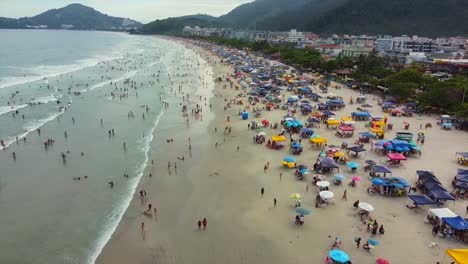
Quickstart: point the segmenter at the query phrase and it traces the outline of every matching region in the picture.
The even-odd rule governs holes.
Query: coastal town
[[[244,40],[251,42],[256,42],[265,41],[272,44],[286,44],[293,45],[299,48],[312,48],[317,50],[322,54],[324,58],[329,60],[340,56],[357,57],[361,55],[367,56],[375,49],[381,57],[397,62],[405,64],[410,64],[414,62],[424,63],[432,66],[436,70],[447,71],[468,71],[468,38],[460,36],[458,37],[449,37],[431,38],[419,36],[396,36],[382,35],[378,36],[358,35],[332,35],[325,38],[311,32],[300,32],[294,29],[286,32],[246,31],[241,31],[232,29],[218,28],[201,28],[197,26],[185,26],[182,33],[188,36],[213,37]]]

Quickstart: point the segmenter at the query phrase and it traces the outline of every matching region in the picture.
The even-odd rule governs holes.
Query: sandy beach
[[[315,208],[315,198],[318,193],[317,187],[311,184],[312,178],[302,181],[295,180],[294,171],[281,166],[282,157],[290,156],[289,148],[273,150],[251,142],[255,132],[247,127],[251,121],[259,122],[264,119],[279,123],[286,112],[280,109],[262,112],[262,116],[255,118],[251,114],[248,120],[243,120],[238,113],[244,109],[245,105],[233,105],[225,110],[226,103],[238,95],[239,91],[231,88],[224,78],[222,82],[216,82],[210,104],[213,117],[203,122],[210,122],[207,130],[181,132],[170,147],[162,146],[168,160],[177,161],[177,173],[169,173],[165,166],[166,160],[156,161],[159,166],[153,167],[149,164],[144,174],[153,173],[153,178],[143,177],[137,190],[143,189],[148,192],[148,198],[142,202],[137,191],[117,229],[96,262],[100,264],[129,263],[270,263],[323,263],[336,237],[342,240],[341,249],[348,253],[353,263],[372,264],[379,258],[386,258],[392,263],[451,263],[450,259],[445,253],[446,248],[463,248],[467,246],[454,241],[431,236],[431,225],[423,223],[429,206],[424,207],[417,211],[409,210],[404,206],[412,202],[406,197],[386,197],[378,194],[371,196],[365,191],[371,184],[368,174],[360,167],[354,174],[347,166],[340,165],[340,171],[346,178],[341,186],[330,186],[335,195],[335,203],[324,208]],[[422,155],[408,158],[401,167],[392,169],[393,175],[402,177],[414,186],[416,181],[416,170],[432,170],[448,190],[452,191],[451,182],[459,167],[455,159],[455,152],[468,151],[468,138],[466,132],[456,130],[446,131],[436,125],[437,116],[415,116],[411,117],[388,117],[395,129],[386,133],[385,138],[392,139],[397,131],[405,131],[403,122],[410,123],[409,133],[418,134],[420,124],[431,122],[433,127],[426,130],[426,143],[421,147]],[[386,228],[385,235],[375,237],[380,243],[370,253],[355,245],[354,239],[360,236],[364,242],[370,235],[353,207],[355,200],[372,204],[376,208],[370,215]],[[209,51],[187,44],[209,62],[213,70],[213,78],[234,74],[232,66],[222,62]],[[294,225],[294,201],[288,196],[296,192],[302,194],[302,206],[312,209],[312,213],[305,217],[305,224],[301,226]],[[304,152],[296,157],[299,163],[306,164],[311,168],[319,154],[307,140],[303,140]],[[328,129],[323,125],[314,132],[328,139],[328,144],[340,145],[343,139],[335,136],[335,130]],[[375,154],[366,143],[367,153],[353,160],[363,166],[365,160],[372,159],[382,164],[387,158]],[[459,215],[466,217],[465,208],[467,204],[465,200],[447,201],[446,206]],[[201,153],[190,165],[176,160],[183,149],[188,160],[189,136],[194,153]],[[355,98],[360,94],[348,88],[336,89],[330,87],[329,91],[341,96],[347,104],[351,96]],[[368,103],[374,106],[369,112],[376,116],[384,116],[377,104],[377,96],[368,95]],[[336,111],[337,119],[347,116],[356,109],[357,105],[348,105],[342,110]],[[367,131],[363,122],[356,122],[355,136],[345,140],[351,143],[357,140],[357,132]],[[142,213],[150,203],[157,209],[157,215],[146,216]],[[354,188],[346,185],[355,174],[363,178]],[[205,218],[208,222],[206,230],[198,230],[197,221]],[[265,128],[267,138],[279,133],[280,129]],[[295,117],[304,121],[308,118],[298,112]],[[284,89],[282,93],[286,98],[293,94]],[[347,201],[342,200],[341,196],[347,189]],[[231,133],[222,133],[227,126],[231,127]],[[264,165],[269,162],[269,168],[264,172]],[[432,248],[428,246],[433,242],[438,246]],[[265,191],[263,196],[260,192],[262,187]],[[208,139],[199,142],[198,138]],[[143,221],[144,231],[140,230]]]

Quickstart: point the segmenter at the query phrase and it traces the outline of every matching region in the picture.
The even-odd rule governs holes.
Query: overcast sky
[[[108,15],[131,18],[143,22],[149,22],[158,19],[177,16],[202,13],[217,16],[224,14],[241,4],[254,1],[252,0],[0,0],[0,17],[10,17],[15,18],[27,16],[33,16],[50,9],[63,7],[71,3],[80,3],[92,7],[97,10]]]

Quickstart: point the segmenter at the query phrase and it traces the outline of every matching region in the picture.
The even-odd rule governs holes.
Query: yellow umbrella
[[[336,157],[340,157],[345,155],[345,153],[341,151],[339,151],[335,153],[334,156]]]
[[[290,198],[296,200],[301,199],[302,198],[301,194],[297,193],[294,193],[290,195]]]
[[[310,139],[312,143],[325,143],[328,141],[324,138],[320,137],[316,138],[312,138]]]
[[[340,119],[343,121],[352,121],[354,120],[350,117],[344,117]]]

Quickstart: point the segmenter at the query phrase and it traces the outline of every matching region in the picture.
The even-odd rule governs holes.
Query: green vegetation
[[[457,76],[447,81],[441,81],[424,74],[426,67],[419,64],[413,64],[408,68],[404,68],[391,70],[386,66],[386,62],[383,58],[377,57],[375,52],[371,52],[368,56],[362,56],[355,58],[339,56],[335,59],[328,61],[324,61],[319,52],[313,49],[302,49],[287,45],[270,45],[267,41],[254,42],[250,42],[243,40],[208,37],[198,37],[198,39],[213,42],[213,43],[239,49],[247,49],[252,51],[261,53],[266,56],[272,56],[286,63],[304,68],[312,68],[324,72],[332,73],[334,71],[342,69],[352,69],[351,77],[360,83],[366,82],[375,87],[379,85],[388,87],[390,95],[394,96],[400,102],[411,100],[419,101],[421,105],[446,111],[461,117],[468,117],[468,79],[464,76]],[[462,104],[464,92],[466,97],[464,105]]]
[[[442,1],[424,0],[327,0],[258,0],[239,6],[220,18],[206,17],[197,17],[195,21],[183,17],[155,21],[145,26],[145,33],[172,34],[180,30],[186,25],[194,25],[210,27],[223,27],[280,31],[295,29],[323,34],[388,34],[392,35],[413,34],[428,36],[445,36],[468,35],[468,27],[465,26],[468,15],[468,0],[448,0]]]
[[[169,18],[161,20],[157,20],[144,25],[141,29],[141,32],[145,34],[158,34],[181,35],[182,31],[185,26],[213,27],[220,27],[223,25],[215,20],[217,19],[211,16],[203,15],[196,15],[192,16],[188,16],[172,18]]]
[[[34,26],[47,25],[49,29],[61,29],[63,24],[73,25],[73,29],[82,30],[116,30],[122,27],[140,27],[141,23],[123,18],[109,16],[101,13],[89,7],[79,4],[70,4],[70,5],[57,9],[52,9],[38,15],[31,17],[27,17],[16,19],[0,18],[0,28],[4,28],[19,29],[26,28],[26,25]]]
[[[464,26],[468,15],[468,1],[456,0],[435,1],[431,0],[344,0],[316,1],[312,0],[309,3],[292,10],[287,10],[277,15],[262,19],[257,24],[260,29],[287,30],[294,27],[300,30],[324,34],[388,34],[392,35],[415,34],[426,36],[445,36],[468,35],[468,27]]]

